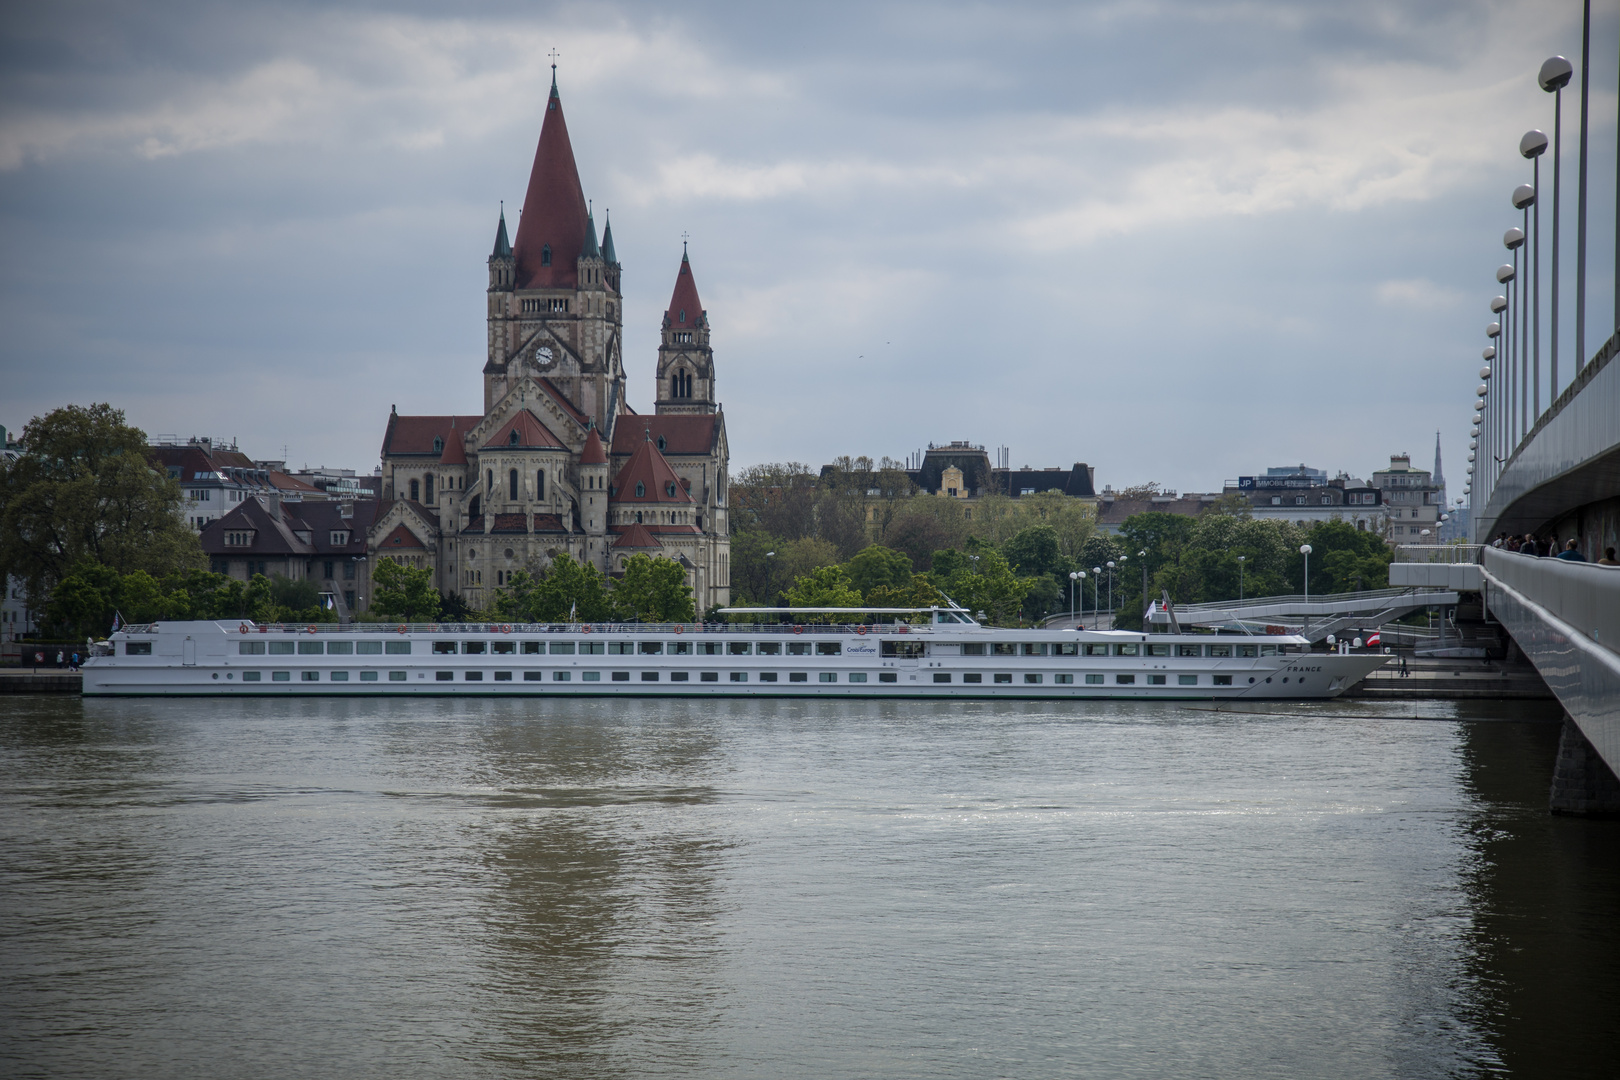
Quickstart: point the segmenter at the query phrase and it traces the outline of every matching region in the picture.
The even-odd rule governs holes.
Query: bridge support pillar
[[[1563,722],[1550,794],[1550,809],[1553,814],[1602,818],[1620,818],[1620,781],[1591,745],[1571,718],[1566,713]]]

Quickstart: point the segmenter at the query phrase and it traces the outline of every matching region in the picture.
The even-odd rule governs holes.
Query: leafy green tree
[[[875,585],[864,594],[865,604],[872,607],[906,607],[921,608],[944,604],[939,591],[925,574],[912,574],[909,581],[903,586]]]
[[[1063,555],[1057,532],[1050,525],[1040,524],[1025,528],[1009,539],[1002,547],[1002,552],[1010,565],[1018,572],[1026,576],[1047,575],[1054,577],[1068,574],[1071,562]]]
[[[1019,578],[998,551],[986,545],[975,545],[975,552],[935,552],[934,569],[930,576],[941,592],[966,609],[976,614],[983,612],[987,621],[995,625],[1003,625],[1016,620],[1030,585],[1029,580]]]
[[[854,589],[869,597],[874,589],[883,588],[909,592],[912,586],[913,568],[911,559],[902,552],[878,545],[869,545],[855,555],[842,566]]]
[[[627,559],[621,578],[613,585],[612,596],[615,611],[622,618],[652,622],[693,622],[696,616],[692,593],[681,565],[671,559],[637,554]]]
[[[559,553],[553,560],[537,590],[537,599],[532,611],[536,621],[553,621],[602,622],[612,618],[613,607],[604,575],[593,564],[576,562],[568,553]]]
[[[150,465],[144,432],[125,423],[124,414],[105,403],[87,407],[67,406],[31,420],[23,432],[24,452],[13,461],[0,461],[0,566],[22,578],[37,607],[76,566],[89,560],[122,574],[141,569],[155,576],[203,565],[201,546],[180,517],[181,487]]]
[[[787,606],[799,608],[818,607],[863,607],[862,597],[841,565],[819,567],[798,578],[786,594]]]
[[[373,565],[371,611],[378,615],[403,622],[433,622],[440,618],[443,603],[440,595],[433,586],[433,572],[428,569],[403,566],[391,558],[379,558]]]

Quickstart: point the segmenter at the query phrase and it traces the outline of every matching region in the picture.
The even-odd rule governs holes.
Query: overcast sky
[[[1223,480],[1290,462],[1365,476],[1402,450],[1427,464],[1440,429],[1453,494],[1460,494],[1474,386],[1512,188],[1530,175],[1515,146],[1528,127],[1552,128],[1552,98],[1536,89],[1535,71],[1554,52],[1580,60],[1580,3],[1176,2],[1037,4],[403,3],[54,3],[8,7],[0,38],[0,423],[12,429],[62,403],[110,400],[150,433],[234,435],[254,457],[372,470],[391,404],[403,412],[480,411],[485,269],[501,199],[517,216],[542,119],[552,48],[583,184],[601,223],[610,209],[623,275],[631,404],[650,410],[657,335],[686,234],[713,336],[734,464],[904,453],[953,438],[1010,448],[1014,466],[1095,465],[1098,483],[1218,490]],[[1589,349],[1612,324],[1617,18],[1600,2],[1594,32]],[[1566,92],[1566,223],[1573,226],[1576,95]]]

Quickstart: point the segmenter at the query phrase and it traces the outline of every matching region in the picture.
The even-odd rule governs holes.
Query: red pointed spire
[[[671,302],[665,316],[673,327],[691,327],[698,324],[703,311],[690,265],[689,258],[683,248],[683,258],[678,274]]]
[[[517,288],[577,288],[577,260],[586,244],[588,210],[579,177],[555,81],[552,86],[514,244]]]
[[[580,459],[580,466],[606,464],[608,460],[604,448],[597,430],[594,424],[588,430],[586,441]]]

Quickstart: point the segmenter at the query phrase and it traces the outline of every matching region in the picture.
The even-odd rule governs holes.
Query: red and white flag
[[[1366,643],[1368,647],[1375,647],[1381,644],[1381,635],[1377,632],[1375,632],[1366,639]]]

